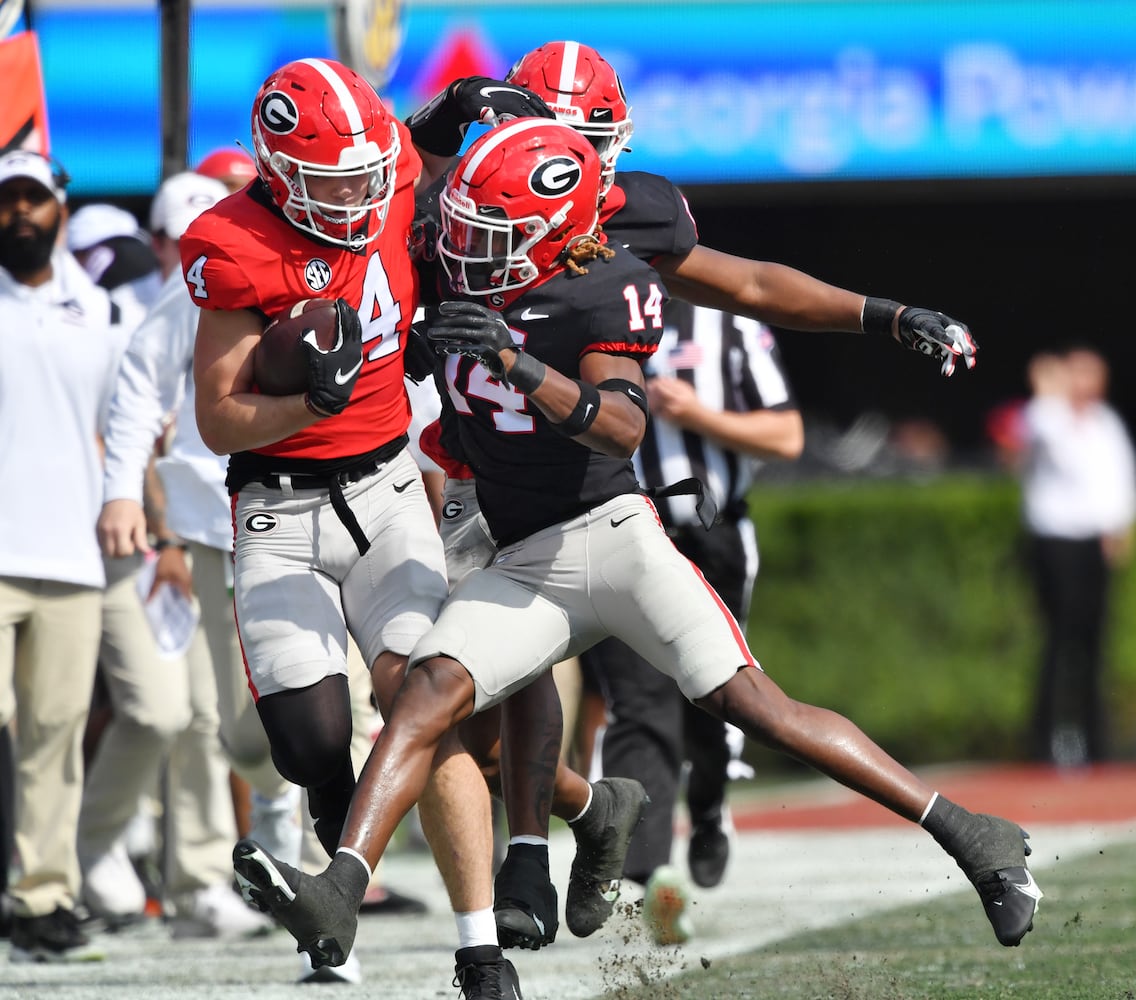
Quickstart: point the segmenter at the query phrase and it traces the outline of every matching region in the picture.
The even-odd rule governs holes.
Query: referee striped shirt
[[[667,304],[666,327],[658,350],[646,366],[645,377],[666,376],[689,381],[703,405],[720,411],[747,412],[759,409],[794,409],[798,408],[781,362],[776,342],[769,328],[754,320],[672,300]],[[725,449],[706,438],[654,416],[633,459],[640,484],[645,487],[664,486],[695,475],[709,488],[725,517],[735,519],[746,516],[746,497],[761,460]],[[694,496],[681,496],[656,501],[665,523],[672,526],[698,525]]]

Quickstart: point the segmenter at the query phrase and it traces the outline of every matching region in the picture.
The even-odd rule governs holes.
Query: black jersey
[[[534,404],[512,386],[498,382],[474,359],[452,355],[445,364],[447,395],[456,410],[462,456],[475,472],[479,504],[494,537],[504,545],[551,525],[568,520],[614,497],[638,489],[632,462],[599,453],[558,432]],[[614,258],[592,262],[585,276],[563,271],[518,297],[501,312],[517,340],[530,354],[569,378],[580,378],[579,360],[587,353],[602,352],[646,360],[654,352],[663,331],[662,307],[667,295],[657,272],[618,247]]]
[[[642,260],[653,263],[661,256],[686,256],[698,243],[697,227],[684,196],[672,182],[659,175],[634,171],[615,173],[615,183],[601,208],[601,225],[610,245],[618,242]]]
[[[634,171],[619,171],[601,212],[602,227],[610,246],[620,245],[642,260],[652,263],[659,257],[686,255],[698,242],[697,227],[684,196],[674,184],[660,175]],[[443,388],[438,442],[445,453],[456,462],[467,462],[449,395]],[[445,274],[437,264],[422,281],[423,305],[431,306],[439,299],[438,288],[445,285]],[[443,179],[418,195],[418,211],[420,215],[436,215],[438,194],[444,183]]]

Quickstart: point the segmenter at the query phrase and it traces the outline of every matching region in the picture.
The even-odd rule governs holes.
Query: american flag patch
[[[701,346],[693,341],[681,341],[666,353],[665,364],[673,370],[692,369],[698,368],[702,364],[704,352]]]

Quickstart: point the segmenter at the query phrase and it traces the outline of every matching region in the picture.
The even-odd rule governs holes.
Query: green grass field
[[[1033,929],[1018,949],[1003,949],[995,943],[973,893],[958,893],[928,904],[907,907],[823,931],[799,935],[754,952],[709,964],[691,960],[692,970],[674,979],[608,992],[603,1000],[834,1000],[1002,1000],[1136,1000],[1136,845],[1126,845],[1052,864],[1037,876],[1046,894]],[[696,940],[685,949],[697,957]]]

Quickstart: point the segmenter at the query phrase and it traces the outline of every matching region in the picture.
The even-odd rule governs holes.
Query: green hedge
[[[943,477],[923,482],[860,482],[758,487],[751,496],[751,511],[757,526],[761,562],[748,629],[752,649],[768,673],[793,697],[834,709],[854,720],[891,753],[910,765],[962,760],[1024,759],[1040,645],[1037,615],[1022,561],[1018,486],[1011,478]],[[1117,747],[1127,754],[1136,737],[1136,624],[1124,611],[1136,602],[1136,573],[1130,567],[1119,575],[1114,602],[1108,673]],[[751,756],[767,767],[774,758],[751,748]]]

